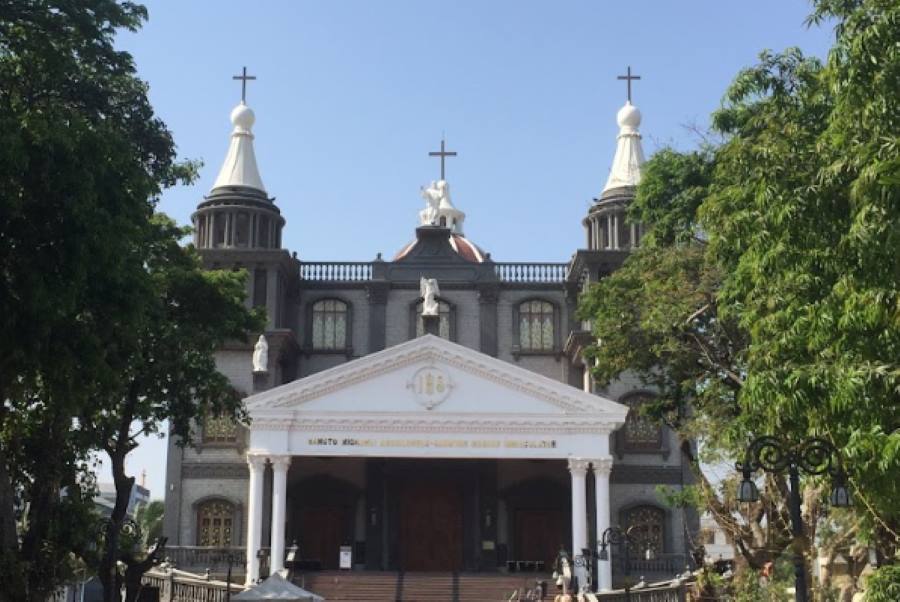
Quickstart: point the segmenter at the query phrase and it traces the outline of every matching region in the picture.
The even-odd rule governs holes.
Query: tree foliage
[[[211,352],[227,337],[239,336],[239,325],[256,326],[256,319],[243,308],[243,273],[202,272],[194,252],[177,245],[185,232],[153,212],[161,189],[193,177],[195,165],[177,161],[172,137],[147,100],[147,85],[136,77],[132,57],[114,48],[114,36],[121,30],[135,31],[147,16],[142,5],[112,0],[0,0],[0,332],[0,537],[0,599],[45,600],[67,577],[68,560],[76,556],[96,565],[98,525],[92,514],[91,450],[107,450],[113,462],[118,499],[104,536],[113,551],[133,479],[124,473],[124,457],[134,446],[134,432],[155,433],[167,417],[181,435],[187,435],[191,419],[209,410],[236,414],[237,402],[215,370]]]
[[[739,401],[767,430],[801,436],[816,432],[830,439],[841,452],[852,477],[859,506],[869,514],[871,526],[896,545],[900,488],[896,475],[900,469],[900,198],[900,5],[881,0],[827,1],[816,2],[813,20],[836,19],[836,41],[825,66],[793,49],[780,55],[764,54],[760,64],[738,75],[713,123],[728,139],[717,153],[716,184],[701,209],[704,227],[710,234],[710,256],[725,274],[719,298],[721,313],[749,331],[746,387]]]
[[[835,25],[835,43],[825,63],[794,50],[762,54],[758,64],[738,73],[712,123],[722,142],[693,152],[660,151],[647,164],[630,213],[649,230],[642,248],[631,254],[622,268],[590,290],[581,301],[582,317],[591,320],[599,341],[589,354],[596,361],[595,376],[602,384],[630,370],[658,389],[659,401],[647,411],[683,436],[682,451],[692,460],[691,439],[702,441],[702,451],[734,462],[753,435],[776,433],[792,441],[816,434],[828,438],[838,450],[852,481],[858,524],[886,558],[892,557],[897,545],[900,456],[900,85],[900,5],[887,0],[819,0],[810,21]],[[816,511],[828,490],[828,480],[807,482],[805,500],[807,541],[794,544],[809,547],[821,516]],[[702,471],[697,474],[709,508],[726,529],[735,509],[705,481]],[[785,486],[779,478],[767,483],[773,509],[783,508]],[[778,509],[766,521],[784,545],[781,528]],[[760,546],[758,538],[742,538],[737,540]]]

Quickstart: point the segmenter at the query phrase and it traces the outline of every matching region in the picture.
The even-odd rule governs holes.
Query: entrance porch
[[[284,569],[285,547],[296,538],[302,558],[325,569],[336,568],[341,546],[350,545],[356,567],[384,571],[494,571],[519,566],[548,569],[561,545],[577,556],[588,546],[588,520],[598,533],[609,527],[610,433],[625,421],[626,407],[434,336],[428,335],[250,397],[245,401],[252,420],[250,430],[246,552],[248,584],[260,577],[258,553],[270,533],[272,570]],[[600,584],[611,585],[610,563],[601,563]],[[595,480],[589,504],[587,479]],[[266,484],[266,469],[271,470],[271,489]]]

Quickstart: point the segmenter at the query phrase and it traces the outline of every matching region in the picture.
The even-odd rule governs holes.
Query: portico
[[[303,496],[314,497],[325,485],[289,486],[289,474],[296,480],[312,474],[333,478],[348,465],[365,481],[351,510],[354,538],[384,550],[388,561],[415,567],[444,562],[451,571],[461,560],[451,554],[424,560],[421,553],[409,556],[410,535],[430,532],[422,526],[430,514],[444,515],[446,534],[433,536],[460,542],[461,549],[490,558],[504,542],[496,522],[512,523],[512,506],[496,502],[507,478],[509,500],[518,499],[514,481],[517,471],[552,476],[562,473],[560,493],[549,496],[569,506],[570,535],[560,533],[559,542],[570,541],[573,553],[588,547],[586,481],[595,478],[597,532],[609,526],[610,433],[625,422],[626,407],[435,336],[427,335],[247,398],[246,403],[250,415],[247,569],[248,584],[259,577],[258,551],[263,545],[263,516],[271,517],[271,570],[283,569],[289,513],[292,532],[323,528],[328,512],[319,512],[317,520],[301,519],[292,509],[302,507]],[[264,469],[271,464],[271,509],[264,512]],[[517,506],[524,521],[541,511],[536,502]],[[609,587],[611,580],[608,563],[601,563],[600,587]],[[304,540],[317,540],[300,531],[301,554]],[[539,516],[559,516],[552,507]],[[394,520],[390,530],[382,522]]]

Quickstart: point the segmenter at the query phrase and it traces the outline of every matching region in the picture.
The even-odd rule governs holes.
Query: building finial
[[[242,74],[238,75],[232,77],[233,80],[241,80],[242,86],[241,103],[246,105],[246,86],[248,80],[256,80],[258,77],[247,75],[247,69],[245,65],[242,70]]]
[[[255,122],[255,113],[246,105],[246,85],[248,80],[256,80],[255,76],[247,75],[247,70],[245,66],[241,75],[233,76],[234,80],[242,80],[242,100],[232,111],[230,117],[233,127],[230,145],[225,160],[211,190],[226,187],[243,187],[252,188],[265,193],[265,189],[261,179],[256,161],[253,140],[252,128]]]
[[[625,80],[627,83],[627,102],[630,104],[632,100],[632,80],[640,80],[641,76],[632,75],[630,64],[627,68],[627,74],[617,76],[617,80]]]
[[[445,180],[445,158],[452,156],[457,156],[457,152],[453,151],[445,151],[445,141],[442,133],[441,146],[440,151],[433,151],[429,152],[429,156],[440,156],[440,180]]]

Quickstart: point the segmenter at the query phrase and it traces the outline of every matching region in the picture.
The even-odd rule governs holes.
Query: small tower
[[[245,67],[243,74],[233,78],[242,80],[242,99],[229,115],[233,127],[226,156],[212,188],[199,204],[192,218],[194,229],[194,242],[205,267],[215,269],[247,269],[247,302],[248,306],[265,308],[267,317],[266,336],[275,368],[270,384],[279,384],[293,377],[294,369],[288,365],[280,366],[276,360],[288,358],[280,349],[295,344],[285,342],[295,336],[289,332],[296,303],[296,292],[299,275],[299,262],[282,249],[282,232],[285,222],[278,207],[267,193],[259,172],[254,150],[254,137],[252,130],[256,115],[246,104],[246,82],[256,78],[247,75]]]
[[[627,250],[639,245],[641,234],[640,224],[628,223],[626,219],[627,208],[634,197],[636,187],[640,181],[641,169],[644,159],[639,128],[641,121],[641,112],[631,103],[630,92],[630,80],[638,77],[631,76],[629,67],[629,92],[626,104],[617,112],[617,121],[619,128],[616,151],[608,179],[599,198],[595,199],[583,223],[587,236],[587,249],[592,250]]]
[[[210,192],[199,205],[192,217],[195,246],[199,249],[228,249],[243,250],[280,249],[282,230],[285,222],[274,202],[267,194],[259,173],[254,152],[252,128],[255,121],[254,113],[243,100],[231,112],[232,131],[230,145],[222,167]]]

